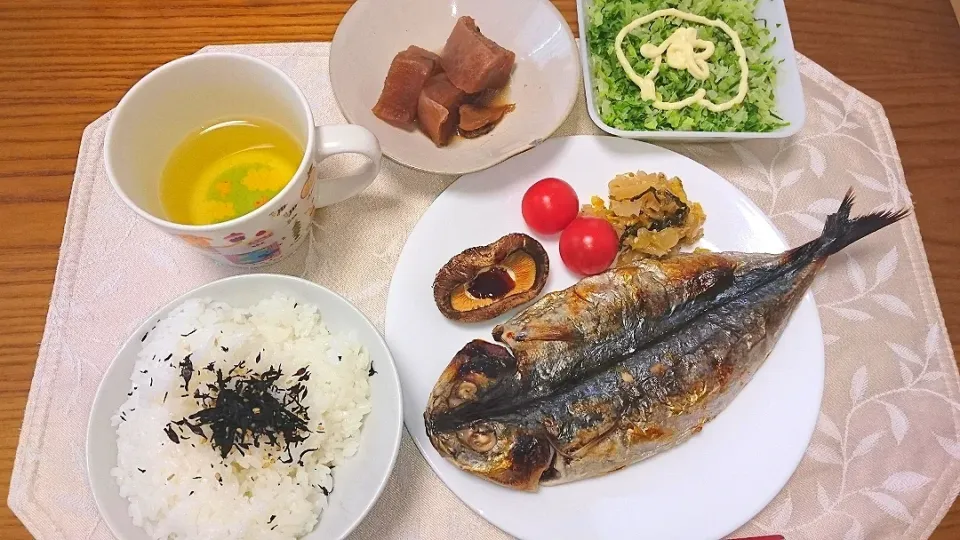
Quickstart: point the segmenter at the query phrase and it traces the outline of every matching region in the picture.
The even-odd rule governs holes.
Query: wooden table
[[[7,493],[22,417],[47,312],[81,132],[86,125],[111,108],[135,81],[158,65],[213,43],[329,41],[351,2],[336,0],[287,1],[283,0],[165,0],[0,0],[0,252],[0,346],[0,493]],[[960,60],[960,30],[949,0],[793,0],[787,5],[797,49],[847,82],[882,102],[889,116],[912,193],[927,252],[955,352],[960,341],[960,237],[955,230],[960,197]],[[11,540],[31,537],[5,505],[0,514],[0,538]],[[960,537],[960,503],[955,505],[932,538],[939,540]],[[555,0],[576,32],[576,0]]]

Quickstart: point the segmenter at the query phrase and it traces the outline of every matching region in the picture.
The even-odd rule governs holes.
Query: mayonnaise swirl
[[[640,89],[642,98],[647,101],[653,101],[652,106],[662,110],[676,110],[697,103],[712,111],[719,112],[728,110],[744,100],[749,88],[748,80],[749,72],[746,55],[739,38],[739,34],[722,20],[715,20],[673,8],[656,11],[636,19],[622,28],[615,40],[615,48],[618,61],[629,77]],[[643,78],[635,72],[623,52],[623,41],[629,33],[639,26],[661,17],[673,17],[708,26],[719,28],[728,35],[738,56],[738,64],[741,74],[738,93],[728,101],[717,104],[706,98],[706,90],[702,88],[683,100],[672,102],[664,102],[657,95],[655,83],[665,52],[667,64],[671,68],[685,70],[698,80],[707,80],[710,71],[708,61],[716,47],[712,41],[698,39],[696,28],[679,28],[658,46],[646,42],[640,49],[640,55],[654,60],[653,69]]]

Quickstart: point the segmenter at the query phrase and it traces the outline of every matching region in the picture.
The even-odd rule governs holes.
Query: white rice
[[[112,419],[118,434],[118,467],[112,470],[122,496],[129,499],[129,516],[154,539],[177,540],[255,539],[260,540],[296,538],[312,531],[328,501],[323,490],[333,491],[334,482],[331,469],[356,452],[363,419],[370,410],[368,372],[371,360],[353,336],[331,334],[322,322],[317,308],[278,294],[250,308],[240,309],[207,300],[191,300],[176,308],[146,335],[132,377],[131,395]],[[202,407],[192,393],[216,381],[216,375],[204,368],[211,362],[225,374],[243,360],[248,371],[261,373],[272,367],[281,369],[283,376],[275,384],[283,389],[299,382],[294,374],[305,366],[310,372],[304,404],[308,412],[309,438],[292,447],[293,463],[281,463],[287,453],[266,443],[239,453],[235,447],[224,460],[208,440],[182,428],[185,438],[176,445],[164,431],[168,424],[197,412]],[[190,353],[194,370],[186,398],[179,363]],[[317,449],[302,456],[302,467],[296,461],[305,449]]]

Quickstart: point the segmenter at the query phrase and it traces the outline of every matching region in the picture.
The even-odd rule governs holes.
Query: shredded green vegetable
[[[601,118],[609,126],[623,130],[664,131],[729,131],[768,132],[788,124],[775,113],[776,64],[770,50],[775,41],[763,20],[757,20],[754,15],[758,0],[594,0],[587,14],[587,36],[595,102]],[[744,102],[726,111],[714,112],[696,104],[677,110],[660,110],[641,98],[640,89],[628,77],[616,57],[614,41],[623,26],[644,15],[665,8],[675,8],[712,19],[721,19],[738,33],[749,64],[749,90]],[[710,74],[706,81],[697,80],[685,70],[672,69],[664,63],[655,81],[659,97],[667,103],[690,97],[699,87],[707,90],[706,97],[716,103],[727,101],[737,94],[740,75],[737,56],[729,37],[722,30],[670,17],[661,17],[637,28],[624,40],[623,50],[632,67],[642,77],[652,69],[653,61],[640,56],[639,49],[645,43],[661,44],[678,27],[697,27],[699,38],[715,42],[715,52],[709,60]]]

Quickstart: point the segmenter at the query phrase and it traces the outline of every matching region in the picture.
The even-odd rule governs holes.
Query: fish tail
[[[820,237],[791,251],[790,258],[794,260],[822,260],[838,252],[857,241],[887,226],[895,223],[909,215],[910,211],[906,209],[881,211],[851,218],[850,214],[854,200],[854,195],[851,188],[845,195],[836,213],[829,215],[826,219],[823,231]]]

